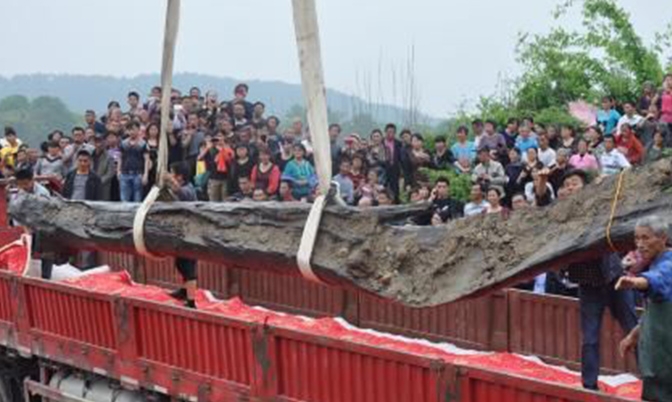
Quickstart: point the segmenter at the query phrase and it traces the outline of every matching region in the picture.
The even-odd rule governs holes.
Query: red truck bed
[[[65,284],[21,277],[0,271],[0,342],[22,352],[118,380],[130,387],[140,387],[191,400],[216,401],[232,400],[405,402],[437,401],[622,401],[626,399],[584,391],[580,389],[449,361],[436,354],[424,355],[390,347],[373,346],[348,336],[327,336],[305,329],[291,317],[291,325],[264,318],[266,312],[250,309],[243,315],[194,311],[172,305],[70,286]],[[416,328],[441,324],[431,324],[431,313],[419,313]],[[464,314],[461,319],[471,321],[461,307],[452,314]],[[449,323],[456,317],[445,316]]]

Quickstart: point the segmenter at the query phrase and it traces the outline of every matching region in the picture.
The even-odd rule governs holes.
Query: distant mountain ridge
[[[126,94],[132,90],[138,91],[145,98],[152,87],[160,83],[159,74],[146,74],[128,78],[93,75],[71,75],[31,74],[29,75],[17,75],[10,78],[0,77],[0,98],[16,94],[34,98],[40,96],[55,96],[61,98],[72,111],[79,113],[92,108],[99,112],[104,111],[109,101],[114,99],[125,105]],[[249,100],[265,102],[268,113],[284,117],[294,105],[303,105],[301,85],[275,81],[250,80],[245,81],[250,87]],[[370,114],[377,122],[403,122],[409,111],[396,106],[371,104],[358,97],[328,89],[327,96],[330,110],[347,120],[358,114]],[[242,81],[231,78],[189,73],[175,74],[173,86],[185,93],[193,86],[198,86],[204,92],[213,88],[218,92],[220,100],[231,99],[235,85]],[[428,116],[422,116],[420,120],[431,123],[436,120]]]

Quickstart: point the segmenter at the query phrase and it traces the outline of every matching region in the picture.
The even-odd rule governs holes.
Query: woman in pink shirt
[[[667,124],[672,129],[672,74],[667,74],[664,79],[663,84],[663,88],[654,101],[654,102],[658,107],[660,111],[660,121]]]
[[[596,157],[588,152],[588,144],[585,139],[581,139],[578,143],[578,152],[571,157],[568,163],[573,166],[575,169],[579,169],[585,171],[595,170],[599,170],[599,166]]]

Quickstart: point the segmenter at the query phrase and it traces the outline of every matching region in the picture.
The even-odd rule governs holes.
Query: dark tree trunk
[[[442,304],[495,289],[606,251],[606,231],[617,177],[611,177],[598,184],[591,185],[575,196],[545,208],[516,212],[507,217],[496,215],[480,216],[459,220],[442,227],[417,227],[398,223],[426,211],[426,206],[416,206],[364,209],[329,207],[324,214],[312,261],[313,267],[321,279],[335,286],[352,286],[416,307]],[[145,233],[147,248],[156,254],[188,256],[251,269],[266,269],[294,275],[299,274],[295,260],[304,224],[311,206],[298,203],[195,203],[161,202],[154,205],[146,218]],[[11,216],[55,242],[72,247],[133,251],[132,226],[137,204],[76,202],[27,196],[18,198],[11,206]],[[654,213],[667,223],[672,222],[671,170],[670,159],[627,173],[611,233],[614,243],[625,251],[633,247],[632,236],[636,220]]]

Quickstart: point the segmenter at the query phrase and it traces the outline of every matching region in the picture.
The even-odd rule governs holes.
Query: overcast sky
[[[452,112],[464,101],[493,92],[499,76],[512,77],[518,73],[514,52],[518,31],[545,32],[552,22],[551,12],[558,0],[318,0],[327,87],[388,102],[402,104],[403,84],[401,76],[409,59],[410,49],[415,48],[415,74],[421,110],[442,117]],[[0,14],[3,18],[0,27],[0,75],[8,76],[25,73],[62,73],[128,76],[159,71],[165,0],[0,0]],[[292,23],[291,0],[183,0],[176,68],[177,72],[194,72],[245,79],[277,80],[298,83],[300,78]],[[648,40],[670,20],[670,12],[661,12],[662,0],[620,0],[621,4],[631,12],[636,27]],[[392,90],[392,70],[397,72],[396,92]],[[568,24],[577,25],[580,18],[573,16]]]

